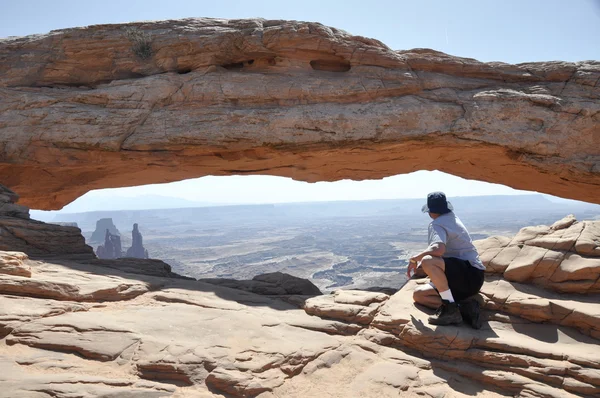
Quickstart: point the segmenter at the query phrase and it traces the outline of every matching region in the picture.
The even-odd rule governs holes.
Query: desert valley
[[[81,229],[87,243],[95,249],[104,242],[105,229],[96,230],[98,220],[110,218],[120,235],[123,248],[131,246],[131,227],[138,223],[144,239],[144,246],[152,258],[167,262],[176,273],[197,279],[214,278],[251,279],[257,275],[273,272],[283,272],[310,280],[325,293],[337,288],[367,288],[378,287],[399,288],[406,280],[406,269],[408,258],[426,247],[429,217],[420,211],[423,200],[401,200],[360,201],[284,204],[93,212],[74,214],[40,215],[49,222],[76,223]],[[473,239],[482,239],[492,236],[512,236],[525,226],[549,224],[571,213],[582,219],[600,219],[600,206],[582,202],[552,201],[540,195],[466,197],[453,199],[457,213],[469,228]]]

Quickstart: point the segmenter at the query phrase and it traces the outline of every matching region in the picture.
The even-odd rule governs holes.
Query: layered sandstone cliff
[[[50,224],[30,219],[29,209],[16,203],[19,198],[17,194],[0,184],[0,250],[23,252],[33,257],[66,257],[82,259],[95,258],[93,249],[86,244],[79,228],[54,224]]]
[[[318,24],[292,21],[188,19],[123,25],[103,25],[56,31],[43,35],[0,40],[0,181],[22,194],[22,204],[41,209],[59,208],[91,189],[172,181],[205,175],[266,174],[286,176],[305,181],[376,178],[423,169],[437,169],[460,176],[600,203],[600,65],[597,61],[528,63],[524,64],[484,63],[424,49],[394,51],[379,42]]]
[[[427,313],[412,303],[412,290],[425,280],[410,280],[397,294],[339,290],[330,295],[304,296],[273,288],[261,295],[246,291],[249,284],[240,284],[241,290],[205,282],[179,279],[157,261],[128,259],[127,267],[120,267],[117,261],[31,261],[24,253],[0,252],[0,396],[74,396],[207,397],[216,396],[265,397],[347,397],[351,396],[410,397],[474,396],[565,397],[597,396],[600,390],[600,295],[593,287],[577,293],[563,293],[584,280],[598,283],[599,267],[590,266],[600,259],[600,221],[582,221],[567,218],[550,227],[525,228],[513,239],[491,238],[477,242],[489,271],[480,296],[485,321],[481,330],[470,329],[467,325],[438,327],[427,324]],[[285,284],[293,280],[280,273],[259,280]],[[542,247],[555,261],[540,261],[535,252]],[[521,277],[525,268],[534,268],[529,277]]]

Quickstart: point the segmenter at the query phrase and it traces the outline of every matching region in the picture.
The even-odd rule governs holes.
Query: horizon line
[[[144,211],[159,210],[180,209],[185,208],[189,209],[198,208],[216,208],[225,207],[248,206],[283,205],[319,204],[328,203],[351,202],[365,202],[390,201],[427,200],[423,197],[401,198],[360,199],[320,200],[281,202],[240,203],[232,202],[212,203],[205,205],[200,205],[203,202],[195,202],[199,205],[195,206],[193,201],[183,198],[159,195],[139,195],[142,196],[151,196],[187,200],[191,202],[189,206],[171,207],[149,208],[137,209],[133,208],[115,209],[104,209],[72,212],[59,210],[47,210],[29,209],[32,211],[48,213],[77,214],[99,212],[124,211]],[[447,197],[450,201],[455,198],[501,197],[526,196],[541,196],[547,200],[546,196],[553,196],[547,194],[535,192],[530,193],[508,194],[474,195],[456,196]],[[572,200],[570,199],[558,198],[564,200]],[[127,197],[128,198],[135,198],[135,196]]]

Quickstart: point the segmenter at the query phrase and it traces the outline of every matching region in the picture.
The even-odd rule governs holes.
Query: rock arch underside
[[[44,209],[59,208],[90,189],[171,181],[210,174],[275,174],[306,181],[374,178],[421,169],[438,169],[462,176],[599,203],[600,62],[507,64],[482,63],[429,50],[392,51],[383,44],[314,23],[255,20],[189,19],[185,20],[67,29],[44,35],[0,40],[0,397],[76,397],[115,396],[146,397],[467,397],[600,397],[600,220],[578,220],[569,215],[549,226],[525,227],[512,237],[491,237],[474,242],[486,269],[485,283],[476,298],[482,307],[482,329],[464,325],[436,327],[427,323],[428,311],[413,304],[413,291],[428,279],[411,279],[404,285],[366,291],[340,289],[325,295],[311,281],[278,272],[256,276],[251,280],[186,278],[173,272],[166,262],[148,259],[98,259],[73,223],[49,224],[30,219],[28,206]]]
[[[394,51],[379,42],[315,23],[256,20],[188,19],[123,25],[104,25],[54,31],[46,35],[0,39],[0,181],[21,195],[21,203],[39,209],[58,209],[91,189],[173,181],[206,175],[272,174],[308,181],[378,178],[423,169],[437,169],[464,177],[600,203],[600,63],[596,61],[511,64],[479,62],[426,49]]]

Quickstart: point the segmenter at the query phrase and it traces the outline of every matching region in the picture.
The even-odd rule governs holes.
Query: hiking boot
[[[457,303],[451,303],[445,300],[442,300],[442,305],[436,312],[436,313],[428,318],[428,322],[433,325],[443,325],[460,324],[463,320]]]
[[[459,309],[464,321],[468,324],[475,329],[480,329],[482,326],[482,321],[480,311],[480,306],[478,301],[474,299],[467,299],[459,303]]]

